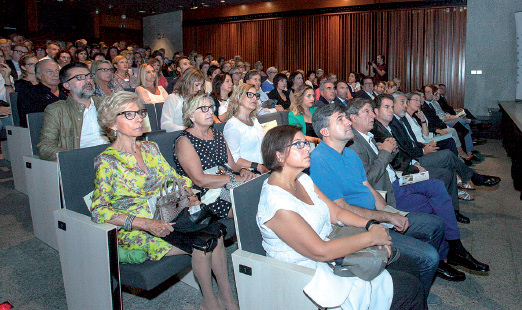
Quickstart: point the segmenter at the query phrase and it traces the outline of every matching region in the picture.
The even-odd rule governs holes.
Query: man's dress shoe
[[[470,219],[467,217],[463,215],[458,211],[455,211],[456,220],[461,223],[465,224],[469,224],[470,223]]]
[[[448,253],[447,262],[452,265],[464,267],[471,270],[481,272],[487,272],[490,270],[489,265],[482,263],[477,260],[468,252],[464,250],[464,252],[459,252],[451,251]]]
[[[449,281],[463,281],[467,278],[466,277],[464,273],[454,268],[447,263],[441,260],[437,268],[436,272],[436,276]]]

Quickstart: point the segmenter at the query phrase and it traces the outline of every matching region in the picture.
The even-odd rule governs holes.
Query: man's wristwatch
[[[369,230],[369,228],[374,224],[380,224],[380,222],[376,220],[372,219],[373,220],[369,220],[366,225],[365,227],[368,232]]]

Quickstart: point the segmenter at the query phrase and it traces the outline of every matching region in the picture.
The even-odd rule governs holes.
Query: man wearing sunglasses
[[[103,135],[97,120],[97,113],[96,109],[101,99],[93,96],[94,92],[94,84],[93,80],[94,76],[85,64],[79,63],[72,63],[65,66],[60,70],[59,75],[60,81],[63,87],[69,94],[68,99],[58,101],[50,105],[45,109],[44,118],[38,149],[40,158],[46,160],[56,160],[56,153],[62,151],[94,146],[107,143],[107,138]]]

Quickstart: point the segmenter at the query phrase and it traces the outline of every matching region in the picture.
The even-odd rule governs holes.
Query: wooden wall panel
[[[269,66],[275,66],[280,70],[308,70],[320,68],[337,74],[339,79],[346,79],[351,71],[367,74],[369,69],[366,62],[375,60],[378,54],[385,54],[390,78],[399,77],[403,82],[401,88],[405,91],[410,91],[430,83],[444,83],[448,85],[448,96],[456,106],[462,107],[464,100],[466,13],[466,7],[438,7],[436,8],[406,9],[390,11],[356,12],[264,19],[183,27],[184,49],[186,53],[193,50],[203,53],[211,52],[214,56],[229,59],[238,54],[253,64],[257,60],[262,60],[266,71]]]

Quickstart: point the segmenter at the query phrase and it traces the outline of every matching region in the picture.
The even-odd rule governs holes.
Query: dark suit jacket
[[[336,103],[344,107],[346,107],[348,103],[348,100],[342,100],[338,97],[336,96],[334,100],[334,103]]]
[[[391,163],[394,170],[398,171],[402,171],[405,173],[414,173],[418,172],[418,169],[410,164],[412,159],[417,158],[411,155],[411,150],[413,147],[407,134],[405,129],[401,126],[402,130],[397,135],[397,129],[394,131],[392,124],[396,125],[400,125],[395,118],[390,125],[392,130],[392,134],[376,119],[374,124],[374,128],[372,132],[376,141],[382,143],[386,138],[390,137],[394,137],[397,141],[399,147],[399,151]],[[410,153],[407,151],[403,146],[403,144],[409,144]]]
[[[14,65],[13,61],[11,60],[6,60],[6,64],[10,67],[11,71],[11,75],[15,81],[16,80],[18,79],[18,74]]]
[[[353,94],[353,98],[361,98],[371,100],[373,100],[365,91],[361,90]],[[376,97],[377,95],[375,93],[371,93]]]
[[[443,129],[447,128],[447,126],[436,114],[435,110],[428,105],[425,101],[422,106],[422,110],[426,117],[428,121],[428,128],[430,132],[435,132],[437,128],[438,129]]]
[[[386,169],[387,165],[391,163],[396,154],[392,154],[385,150],[379,150],[378,154],[376,154],[370,145],[357,130],[353,130],[354,134],[353,144],[349,147],[355,151],[361,160],[365,169],[368,181],[375,189],[387,191],[387,203],[395,208],[395,198],[391,181],[390,181],[388,173]]]
[[[314,103],[314,107],[322,107],[322,106],[330,104],[330,102],[329,102],[321,95],[319,99]]]

